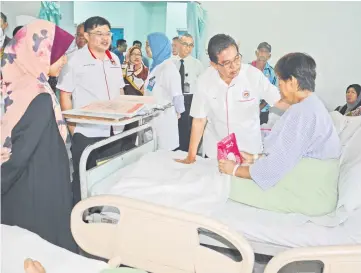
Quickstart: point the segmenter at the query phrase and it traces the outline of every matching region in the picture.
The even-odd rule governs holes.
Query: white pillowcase
[[[342,154],[340,160],[340,172],[338,190],[339,188],[339,193],[338,208],[344,206],[347,212],[351,212],[361,207],[361,181],[360,177],[361,163],[361,117],[347,117],[333,113],[331,113],[336,129],[338,132],[340,137],[342,148]]]

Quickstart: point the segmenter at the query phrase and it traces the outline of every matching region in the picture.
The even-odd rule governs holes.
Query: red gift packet
[[[238,163],[238,164],[242,164],[242,158],[240,153],[238,147],[235,135],[236,134],[232,133],[220,141],[217,145],[217,156],[218,160],[232,160]]]

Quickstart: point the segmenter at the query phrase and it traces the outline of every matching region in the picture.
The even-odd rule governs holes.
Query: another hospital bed
[[[86,258],[53,245],[42,239],[37,235],[21,228],[2,225],[1,230],[2,235],[1,256],[2,264],[1,271],[8,273],[23,273],[23,261],[27,258],[35,259],[41,262],[45,268],[47,273],[75,273],[79,272],[90,273],[99,273],[103,270],[117,267],[121,264],[156,273],[217,273],[221,272],[232,273],[249,273],[253,271],[254,256],[251,246],[239,233],[233,231],[226,226],[206,217],[117,196],[99,196],[86,199],[77,204],[71,215],[71,227],[74,238],[81,248],[89,253],[109,260],[108,264],[95,260]],[[323,273],[356,273],[361,272],[361,246],[337,246],[339,247],[301,248],[286,251],[273,258],[267,266],[265,273],[297,273],[288,267],[292,262],[307,261],[319,261],[322,265]],[[84,215],[89,209],[98,206],[113,206],[119,210],[121,216],[119,223],[84,223]],[[230,256],[209,247],[200,244],[199,232],[205,229],[223,238],[236,250],[239,254]]]
[[[225,205],[216,210],[210,217],[225,224],[231,229],[244,235],[249,242],[256,253],[273,256],[288,249],[298,247],[326,246],[337,245],[350,245],[361,244],[361,210],[360,208],[348,213],[340,209],[339,214],[340,223],[328,225],[318,225],[313,221],[299,215],[288,215],[266,211],[244,205],[230,201],[228,201]],[[150,125],[146,124],[133,130],[107,139],[88,147],[83,153],[80,164],[80,177],[81,183],[82,199],[101,194],[112,194],[108,191],[117,181],[117,175],[128,166],[136,161],[145,154],[154,152],[156,145],[154,137],[149,140],[139,144],[137,147],[126,153],[113,158],[105,164],[90,170],[86,171],[85,167],[87,159],[92,150],[108,144],[132,133],[139,133],[145,130],[151,130]],[[204,231],[201,237],[201,243],[209,245],[213,245],[221,247],[229,247],[225,243]],[[93,214],[93,216],[88,215],[88,219],[97,219],[100,221],[106,218],[98,214]],[[357,166],[361,167],[361,161],[352,163],[354,170]],[[361,137],[361,128],[358,131],[358,137]],[[347,222],[343,219],[347,213]]]

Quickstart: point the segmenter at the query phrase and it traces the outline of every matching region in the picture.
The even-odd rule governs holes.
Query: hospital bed
[[[330,227],[323,225],[319,225],[308,219],[299,215],[290,215],[265,211],[235,202],[229,201],[214,212],[211,217],[230,227],[231,229],[243,234],[250,243],[255,253],[273,256],[288,249],[298,247],[305,247],[339,245],[348,245],[361,244],[361,210],[359,209],[349,214],[347,221],[335,224]],[[130,165],[136,162],[145,154],[154,152],[156,148],[156,136],[146,142],[140,143],[137,147],[126,153],[115,157],[103,165],[94,168],[90,170],[86,170],[86,162],[89,155],[93,150],[117,140],[132,133],[139,133],[145,130],[153,130],[148,123],[132,130],[99,142],[86,148],[81,158],[80,165],[80,175],[82,199],[103,194],[112,194],[109,190],[116,182],[121,172]],[[204,244],[228,248],[227,244],[218,238],[214,238],[211,233],[203,232],[200,240]],[[96,214],[86,216],[95,221],[106,221],[107,216]]]
[[[12,273],[18,273],[23,272],[23,261],[28,258],[40,261],[45,268],[47,273],[75,273],[79,272],[90,273],[99,273],[103,270],[114,268],[123,265],[154,273],[217,273],[222,272],[233,273],[253,273],[254,254],[250,245],[243,236],[217,221],[198,215],[155,205],[144,202],[118,196],[95,196],[82,201],[76,205],[71,214],[71,229],[75,240],[82,249],[88,253],[108,260],[108,263],[83,257],[51,244],[41,238],[37,235],[21,228],[2,225],[1,230],[2,235],[1,256],[2,263],[1,272]],[[297,273],[287,267],[294,262],[316,260],[323,264],[323,273],[356,273],[361,272],[361,246],[340,246],[336,247],[300,248],[286,251],[274,257],[266,267],[265,273]],[[117,208],[120,213],[119,223],[89,223],[84,220],[84,214],[91,208],[99,206],[111,206]],[[203,229],[225,239],[239,254],[230,256],[200,243],[199,234]]]
[[[225,226],[213,220],[201,216],[183,212],[117,196],[96,196],[79,202],[74,208],[71,215],[71,230],[76,243],[86,252],[97,257],[104,258],[108,263],[83,257],[51,244],[41,238],[37,235],[21,228],[3,225],[1,226],[2,236],[2,272],[11,273],[21,273],[24,260],[30,258],[41,262],[48,273],[76,273],[80,272],[89,273],[100,273],[103,269],[116,268],[121,265],[135,268],[154,273],[217,273],[221,272],[234,273],[252,273],[254,261],[254,254],[250,246],[244,238],[239,234],[230,230]],[[233,258],[199,244],[199,233],[200,229],[206,229],[226,239],[239,253],[239,259]],[[104,205],[116,207],[120,211],[121,215],[118,224],[108,223],[88,223],[83,220],[84,213],[90,208]]]

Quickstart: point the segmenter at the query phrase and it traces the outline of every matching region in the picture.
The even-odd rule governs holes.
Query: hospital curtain
[[[200,59],[205,47],[205,40],[207,21],[207,12],[203,9],[199,3],[193,2],[187,2],[187,27],[188,33],[192,35],[194,39],[195,48],[192,53],[193,57]]]
[[[60,7],[58,3],[53,1],[41,1],[41,6],[40,11],[38,17],[40,19],[46,20],[54,23],[58,26],[61,18]]]

